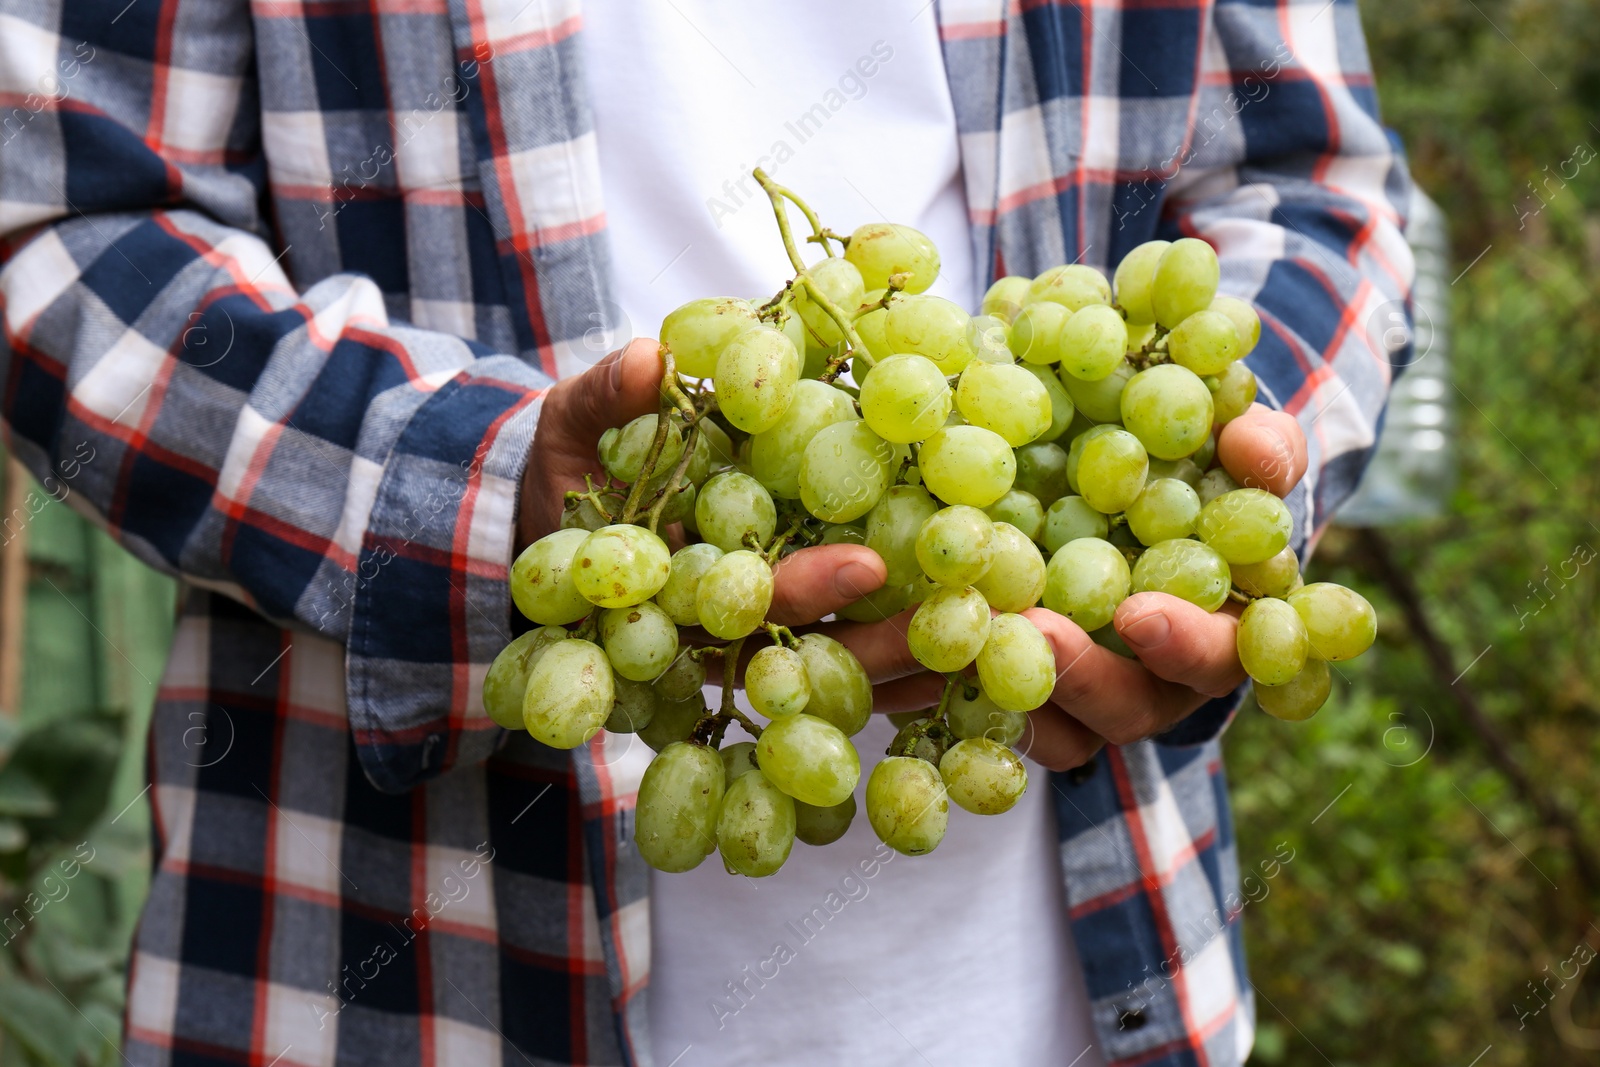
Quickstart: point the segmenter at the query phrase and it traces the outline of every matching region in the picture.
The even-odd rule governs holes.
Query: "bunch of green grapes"
[[[1135,590],[1162,590],[1215,612],[1231,599],[1245,602],[1238,647],[1262,707],[1281,718],[1307,718],[1327,698],[1328,662],[1359,654],[1373,641],[1373,611],[1357,594],[1334,585],[1302,585],[1283,502],[1211,467],[1215,430],[1250,407],[1256,379],[1238,360],[1256,344],[1260,323],[1249,304],[1217,294],[1218,261],[1203,241],[1148,242],[1126,257],[1111,284],[1095,269],[1075,265],[995,282],[977,316],[925,292],[939,273],[938,249],[912,227],[872,223],[844,237],[822,227],[804,202],[760,173],[796,275],[771,299],[705,298],[677,308],[661,323],[662,407],[601,437],[597,472],[567,498],[560,529],[523,550],[510,571],[513,602],[538,627],[518,637],[493,661],[482,690],[489,716],[556,748],[581,746],[601,730],[637,733],[656,753],[640,784],[634,838],[645,860],[662,871],[688,871],[717,850],[728,871],[758,878],[781,868],[796,840],[821,846],[841,838],[854,818],[861,760],[852,740],[872,715],[872,683],[847,647],[818,632],[794,632],[768,620],[778,560],[809,544],[863,543],[885,561],[887,585],[839,614],[867,622],[911,611],[905,636],[918,663],[948,679],[938,707],[893,717],[899,732],[866,784],[867,820],[883,842],[908,855],[932,852],[945,834],[950,800],[979,815],[1007,812],[1027,788],[1027,769],[1014,747],[1056,683],[1053,647],[1022,611],[1040,604],[1074,619],[1100,642],[1128,655],[1109,624],[1118,604]],[[803,211],[825,256],[806,265],[790,232],[786,201]],[[719,668],[723,700],[713,710],[702,695],[709,664]],[[760,723],[733,703],[742,687]],[[735,723],[751,740],[724,741]]]

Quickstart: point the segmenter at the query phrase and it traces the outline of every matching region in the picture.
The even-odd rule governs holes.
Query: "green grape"
[[[1128,333],[1126,324],[1116,310],[1108,306],[1095,304],[1083,308],[1072,315],[1061,330],[1058,349],[1061,373],[1086,381],[1100,381],[1126,362],[1124,356],[1127,349]]]
[[[1023,446],[1043,435],[1051,428],[1054,416],[1050,395],[1040,380],[1026,369],[1011,363],[973,362],[962,372],[956,394],[956,402],[963,417],[969,424],[985,428],[998,434],[1014,447]]]
[[[1152,288],[1157,266],[1162,256],[1171,245],[1162,239],[1141,243],[1126,255],[1116,269],[1113,280],[1118,304],[1126,313],[1128,323],[1144,325],[1155,322],[1155,314],[1152,305]]]
[[[700,579],[716,560],[724,554],[716,545],[697,543],[682,548],[671,557],[668,580],[655,595],[655,601],[675,624],[682,626],[699,626],[697,595]]]
[[[1128,528],[1143,545],[1152,545],[1162,541],[1188,537],[1193,533],[1201,508],[1198,494],[1185,482],[1172,478],[1158,478],[1148,481],[1143,492],[1125,511]]]
[[[934,708],[916,711],[888,713],[887,717],[898,733],[912,722],[931,719]]]
[[[897,615],[913,603],[913,593],[917,587],[912,582],[897,586],[887,585],[866,595],[836,612],[841,618],[859,622],[879,622]]]
[[[1225,493],[1203,506],[1195,528],[1195,534],[1230,563],[1259,563],[1276,555],[1288,545],[1293,527],[1292,519],[1286,506],[1278,497],[1262,489],[1244,488]]]
[[[1097,437],[1121,428],[1119,424],[1113,423],[1091,424],[1087,429],[1072,436],[1068,446],[1065,470],[1068,492],[1072,494],[1078,493],[1078,466],[1084,447]]]
[[[847,832],[856,812],[856,800],[851,794],[841,803],[828,807],[813,806],[798,800],[794,801],[796,814],[796,838],[811,846],[824,846],[839,840]]]
[[[1211,430],[1214,412],[1210,391],[1194,372],[1173,364],[1160,364],[1139,372],[1128,383],[1121,396],[1121,416],[1125,427],[1139,439],[1149,454],[1164,459],[1179,459],[1190,455],[1200,448]]]
[[[657,696],[654,688],[648,683],[631,681],[620,677],[614,677],[615,694],[613,706],[603,725],[604,730],[614,733],[635,733],[649,726],[657,709]]]
[[[1013,321],[1008,339],[1009,348],[1019,359],[1032,364],[1051,364],[1059,359],[1061,333],[1072,312],[1059,303],[1043,302],[1026,304]]]
[[[715,373],[719,351],[740,333],[760,323],[755,310],[744,300],[723,297],[698,299],[686,303],[667,315],[660,328],[659,341],[673,352],[677,372],[692,377],[708,377]]]
[[[653,682],[662,699],[669,701],[697,699],[706,683],[706,671],[704,665],[691,655],[688,647],[680,646],[679,652],[669,667]]]
[[[898,485],[888,489],[866,517],[866,545],[882,557],[887,569],[886,587],[905,586],[920,574],[916,551],[918,531],[939,509],[939,505],[926,490],[918,486]]]
[[[861,271],[852,263],[845,259],[830,257],[806,268],[802,275],[810,279],[827,299],[847,314],[853,313],[864,301],[866,286]],[[837,345],[844,337],[838,325],[819,304],[812,300],[809,290],[805,286],[797,284],[794,289],[794,307],[807,328],[816,336],[823,346]],[[721,383],[719,374],[718,383],[720,393]]]
[[[843,644],[822,634],[810,633],[800,636],[795,651],[805,665],[810,694],[805,713],[828,722],[849,737],[859,733],[870,720],[873,704],[872,683],[861,664]]]
[[[1327,662],[1311,658],[1307,662],[1304,669],[1289,682],[1280,686],[1272,686],[1254,682],[1252,688],[1257,702],[1261,709],[1274,717],[1288,721],[1302,721],[1312,716],[1326,701],[1331,691],[1331,675]]]
[[[771,567],[760,553],[747,549],[727,553],[713,562],[701,578],[696,593],[697,613],[701,626],[714,636],[724,640],[734,640],[754,632],[764,620],[774,594],[774,581]]]
[[[990,314],[980,314],[972,317],[969,324],[970,340],[976,359],[985,362],[1011,364],[1016,361],[1008,346],[1009,330],[1009,321]]]
[[[1151,546],[1142,553],[1132,569],[1132,588],[1134,592],[1156,591],[1166,593],[1188,601],[1209,612],[1217,611],[1227,600],[1231,582],[1228,565],[1221,555],[1204,543],[1189,539],[1174,539]]]
[[[942,374],[959,374],[972,359],[974,354],[970,334],[970,316],[956,304],[942,298],[922,294],[897,298],[890,306],[885,326],[885,336],[891,349],[898,354],[918,354],[932,360]]]
[[[756,743],[749,741],[725,745],[718,751],[723,764],[725,781],[730,784],[743,774],[758,769],[756,761]]]
[[[590,602],[606,608],[629,607],[647,600],[662,588],[670,574],[670,552],[662,539],[644,527],[620,524],[606,527],[587,535],[573,560],[571,572],[575,588]]]
[[[482,690],[484,709],[490,719],[503,728],[516,730],[524,728],[522,710],[528,680],[534,666],[545,650],[554,643],[569,637],[566,630],[553,626],[543,626],[515,637],[494,659],[485,675]]]
[[[1007,711],[1026,712],[1043,705],[1052,692],[1055,682],[1055,657],[1050,643],[1031,621],[1019,614],[1003,613],[991,619],[988,639],[977,657],[977,670],[981,686],[997,706]]]
[[[948,822],[948,802],[944,785],[935,766],[925,760],[906,756],[891,756],[881,761],[872,772],[866,789],[866,806],[869,823],[881,841],[902,854],[922,855],[933,851],[944,837]]]
[[[1173,478],[1183,482],[1196,490],[1203,476],[1203,470],[1194,459],[1186,457],[1176,460],[1151,459],[1149,466],[1149,479],[1154,480],[1160,478]]]
[[[778,423],[792,401],[802,368],[802,358],[789,338],[771,326],[760,326],[744,332],[725,347],[719,357],[714,378],[719,411],[734,427],[752,434],[768,430]]]
[[[1044,386],[1051,405],[1051,422],[1049,427],[1035,439],[1035,443],[1054,442],[1064,434],[1072,423],[1076,410],[1073,400],[1052,367],[1023,362],[1022,367],[1029,372]]]
[[[1006,711],[1000,708],[976,685],[969,679],[955,690],[946,708],[946,722],[957,739],[986,738],[1002,745],[1013,745],[1022,738],[1028,719],[1027,712]],[[967,685],[971,685],[972,698],[967,697]]]
[[[1253,351],[1259,341],[1261,325],[1259,315],[1250,303],[1231,296],[1219,295],[1211,303],[1209,310],[1221,313],[1228,317],[1234,326],[1240,345],[1238,351],[1238,359]]]
[[[791,403],[776,425],[752,437],[750,460],[751,473],[774,496],[786,499],[799,499],[799,472],[805,448],[817,432],[830,425],[855,419],[855,410],[848,395],[829,384],[808,379],[798,382]]]
[[[894,446],[878,437],[863,420],[852,420],[831,425],[817,432],[806,446],[798,478],[801,501],[811,515],[830,523],[847,523],[865,515],[877,502],[887,488],[895,470],[896,454]]]
[[[801,380],[818,379],[824,374],[830,361],[839,356],[846,350],[842,343],[836,345],[820,347],[808,345],[801,350],[802,362],[800,376]]]
[[[849,524],[831,524],[826,527],[819,543],[824,544],[866,544],[866,535],[863,527]]]
[[[886,332],[888,309],[883,306],[879,306],[855,319],[853,324],[858,336],[866,347],[869,354],[874,361],[882,360],[894,354],[887,339]],[[862,306],[868,306],[880,303],[886,294],[887,289],[876,289],[866,292]]]
[[[687,478],[698,487],[709,475],[717,470],[734,466],[736,461],[736,450],[726,432],[712,418],[702,418],[697,424],[699,430],[690,463],[686,471]]]
[[[589,498],[585,497],[566,504],[559,526],[562,529],[579,529],[592,532],[612,522]],[[622,498],[613,498],[607,497],[608,506],[614,505],[619,511],[622,505]]]
[[[1106,539],[1110,527],[1106,515],[1096,510],[1081,497],[1074,495],[1063,497],[1054,502],[1047,511],[1042,538],[1043,546],[1053,554],[1070,542],[1082,538]]]
[[[901,286],[904,292],[915,294],[923,292],[933,284],[940,272],[940,257],[934,242],[922,233],[908,226],[889,223],[871,223],[858,228],[851,234],[844,257],[857,267],[867,287],[874,289],[884,288],[895,273],[904,275]]]
[[[1015,488],[1006,493],[1001,499],[983,510],[992,521],[1009,523],[1031,540],[1037,540],[1044,530],[1045,511],[1037,497],[1030,493]]]
[[[773,785],[758,768],[731,781],[721,802],[716,828],[717,845],[727,871],[750,877],[764,877],[775,873],[786,861],[792,849],[797,829],[795,801]]]
[[[1292,548],[1287,547],[1267,560],[1252,564],[1230,565],[1233,584],[1249,596],[1284,598],[1295,588],[1300,576],[1299,561]]]
[[[1241,664],[1252,679],[1270,686],[1285,686],[1304,668],[1310,647],[1306,627],[1299,614],[1290,603],[1280,599],[1262,598],[1251,602],[1241,615],[1237,635],[1237,651]]]
[[[965,587],[979,580],[987,571],[993,560],[992,534],[993,520],[981,509],[958,505],[942,509],[923,523],[915,539],[915,555],[923,573],[934,581],[946,586]]]
[[[531,671],[523,702],[523,725],[537,741],[557,749],[571,749],[585,743],[601,728],[611,711],[615,698],[614,675],[603,651],[591,642],[570,638],[552,643],[537,660]]]
[[[639,478],[652,447],[658,424],[658,415],[650,414],[632,420],[622,427],[609,429],[602,434],[598,447],[599,459],[606,472],[620,482],[631,483]],[[661,454],[655,466],[656,471],[669,472],[682,456],[684,443],[681,432],[675,427],[668,434]]]
[[[651,720],[637,731],[638,738],[654,751],[658,753],[672,743],[689,741],[693,735],[695,726],[707,712],[703,699],[697,690],[693,698],[676,701],[658,699],[656,711]]]
[[[1036,605],[1044,589],[1046,578],[1046,566],[1037,546],[1020,530],[1009,523],[995,522],[991,536],[993,559],[987,571],[974,585],[992,608],[999,611],[1017,612]]]
[[[1153,323],[1145,324],[1135,324],[1129,321],[1128,328],[1127,354],[1132,355],[1143,353],[1148,345],[1154,340],[1156,327]]]
[[[891,356],[874,366],[861,383],[859,403],[864,419],[873,432],[887,441],[903,444],[922,440],[943,425],[952,405],[951,390],[938,366],[925,356],[908,354]]]
[[[1051,268],[1036,277],[1029,287],[1028,303],[1051,302],[1059,304],[1074,312],[1090,305],[1110,305],[1112,297],[1110,285],[1102,274],[1093,267],[1080,264],[1071,264]]]
[[[1256,399],[1258,382],[1254,374],[1244,363],[1235,361],[1216,377],[1217,384],[1213,392],[1214,419],[1218,425],[1224,425],[1247,412]]]
[[[646,769],[640,783],[635,816],[634,840],[643,859],[655,869],[670,873],[680,873],[694,868],[715,849],[718,818],[726,787],[722,762],[716,750],[700,744],[677,742],[664,747]]]
[[[599,633],[610,663],[617,674],[632,681],[651,681],[660,675],[676,658],[678,645],[677,627],[665,611],[653,603],[645,602],[629,607],[604,610],[601,615]]]
[[[685,477],[680,483],[678,490],[669,498],[663,508],[660,519],[661,526],[668,526],[688,520],[692,523],[698,492],[698,488]],[[670,472],[666,476],[651,480],[647,485],[645,499],[649,500],[664,487]]]
[[[562,529],[549,534],[525,548],[513,563],[509,578],[510,591],[514,604],[524,616],[538,624],[561,626],[578,621],[593,609],[574,583],[573,565],[579,550],[591,535],[584,529]]]
[[[1135,435],[1125,430],[1115,429],[1095,436],[1084,444],[1076,466],[1077,489],[1084,500],[1097,510],[1107,514],[1121,513],[1138,498],[1146,482],[1148,463],[1145,447]]]
[[[1358,656],[1370,648],[1376,637],[1376,615],[1369,602],[1355,591],[1333,583],[1318,582],[1306,585],[1289,593],[1286,600],[1298,613],[1306,628],[1310,645],[1310,654],[1315,660],[1342,661]]]
[[[1151,303],[1156,323],[1172,330],[1187,317],[1208,308],[1215,295],[1220,273],[1216,254],[1209,244],[1196,238],[1181,238],[1165,250],[1158,263],[1151,285]]]
[[[756,544],[764,546],[773,538],[776,525],[776,509],[771,496],[761,482],[750,475],[737,471],[720,473],[708,480],[698,496],[695,511],[697,529],[703,541],[710,543],[727,552],[749,547],[746,538],[752,536]]]
[[[1010,810],[1027,789],[1027,771],[1020,757],[1007,746],[980,737],[962,740],[948,750],[939,763],[939,772],[951,800],[964,810],[981,815],[998,815]]]
[[[1207,436],[1200,448],[1189,457],[1198,467],[1202,472],[1210,467],[1216,453],[1216,436],[1214,432]]]
[[[1078,412],[1097,423],[1108,423],[1120,421],[1121,415],[1121,400],[1124,389],[1136,372],[1133,366],[1125,361],[1104,378],[1094,382],[1087,382],[1065,373],[1060,374],[1060,380],[1073,401]]]
[[[1196,488],[1203,507],[1224,494],[1238,490],[1243,487],[1225,470],[1219,467],[1205,472]]]
[[[955,426],[938,430],[921,444],[919,455],[919,467],[924,483],[932,494],[948,504],[963,504],[982,509],[995,502],[1011,488],[1015,473],[1015,459],[1011,446],[998,434],[978,426]]]
[[[757,742],[759,765],[764,774],[785,793],[797,800],[818,807],[831,807],[842,803],[854,790],[860,776],[859,756],[847,735],[830,722],[806,712],[774,720],[764,728]]]
[[[1206,310],[1191,315],[1178,324],[1168,337],[1168,350],[1174,362],[1198,375],[1204,376],[1221,374],[1240,354],[1240,339],[1231,319],[1221,312]]]
[[[1022,310],[1033,279],[1020,276],[1007,276],[996,280],[984,294],[980,308],[981,313],[998,317],[1010,325]]]
[[[1042,506],[1047,507],[1069,492],[1067,473],[1068,452],[1058,444],[1034,442],[1015,450],[1016,468],[1014,488],[1030,493],[1038,499]]]
[[[1086,631],[1093,631],[1110,623],[1118,606],[1130,593],[1131,581],[1128,563],[1122,552],[1105,540],[1092,537],[1083,537],[1068,542],[1053,554],[1047,567],[1047,577],[1043,600],[1045,607],[1072,620]]]
[[[945,673],[961,670],[973,662],[985,644],[990,628],[989,606],[982,594],[972,588],[944,587],[927,598],[914,614],[906,633],[907,643],[914,658],[930,671]]]

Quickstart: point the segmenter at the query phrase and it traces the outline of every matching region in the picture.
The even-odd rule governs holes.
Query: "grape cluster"
[[[513,602],[536,625],[498,655],[484,681],[484,706],[495,722],[562,749],[583,744],[600,730],[637,733],[656,753],[639,786],[635,840],[645,860],[662,871],[687,871],[718,850],[729,872],[762,877],[781,868],[797,839],[815,846],[838,840],[853,820],[861,760],[851,740],[872,715],[872,683],[848,648],[820,632],[797,633],[768,621],[777,561],[805,545],[854,542],[872,548],[887,565],[886,586],[839,612],[847,620],[876,621],[916,607],[905,632],[912,655],[948,681],[937,708],[893,716],[898,733],[866,786],[867,819],[881,840],[907,855],[932,852],[945,834],[949,801],[980,815],[1007,812],[1027,788],[1027,769],[1013,747],[1057,680],[1052,645],[1022,612],[1039,604],[1074,620],[1100,643],[1129,656],[1110,624],[1118,604],[1135,591],[1160,590],[1212,611],[1243,601],[1237,648],[1262,708],[1281,719],[1306,719],[1329,695],[1329,663],[1361,654],[1375,638],[1375,614],[1360,595],[1331,583],[1302,584],[1283,501],[1212,468],[1217,430],[1253,404],[1257,381],[1240,360],[1257,342],[1261,324],[1250,304],[1217,293],[1218,259],[1202,240],[1149,241],[1126,256],[1112,281],[1080,264],[995,282],[976,316],[925,291],[939,274],[939,254],[929,238],[905,225],[869,224],[844,237],[824,228],[803,201],[759,172],[796,274],[773,299],[701,298],[674,310],[661,325],[662,407],[601,437],[598,474],[567,498],[560,529],[523,550],[510,571]],[[825,256],[807,266],[789,229],[788,203],[803,212]],[[715,710],[702,697],[709,663],[720,669],[724,698]],[[765,723],[754,723],[732,700],[739,685]],[[733,722],[755,740],[723,744]],[[664,537],[670,527],[688,542],[673,552]]]

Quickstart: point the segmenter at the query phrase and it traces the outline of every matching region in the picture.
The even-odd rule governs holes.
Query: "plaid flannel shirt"
[[[614,774],[605,735],[570,755],[503,733],[483,715],[478,686],[509,632],[508,571],[518,488],[546,384],[597,359],[584,340],[611,307],[598,162],[577,44],[578,0],[0,0],[0,243],[5,429],[16,456],[140,557],[190,586],[148,744],[156,866],[131,965],[125,1055],[134,1064],[647,1063],[648,877],[630,841],[634,783]],[[1099,0],[1095,4],[946,0],[938,8],[979,261],[995,276],[1078,259],[1105,266],[1150,236],[1201,235],[1220,250],[1224,290],[1255,300],[1264,334],[1251,360],[1265,400],[1298,416],[1311,443],[1311,472],[1289,499],[1302,552],[1361,472],[1396,362],[1373,329],[1403,323],[1412,266],[1401,232],[1406,172],[1378,120],[1368,60],[1352,0]],[[1235,702],[1218,701],[1160,740],[1107,749],[1087,769],[1053,777],[1067,898],[1102,1050],[1116,1064],[1235,1065],[1248,1053],[1254,1018],[1236,918],[1242,901],[1217,739]]]

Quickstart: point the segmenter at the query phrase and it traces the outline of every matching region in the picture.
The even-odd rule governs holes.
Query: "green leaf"
[[[21,823],[13,819],[0,817],[0,854],[13,853],[19,852],[27,846],[29,838],[26,830]]]
[[[11,981],[0,987],[0,1027],[30,1054],[48,1067],[73,1067],[79,1017],[62,997],[53,991],[17,981]]]
[[[48,817],[56,814],[58,807],[52,794],[35,778],[22,767],[12,763],[0,770],[0,816]]]

